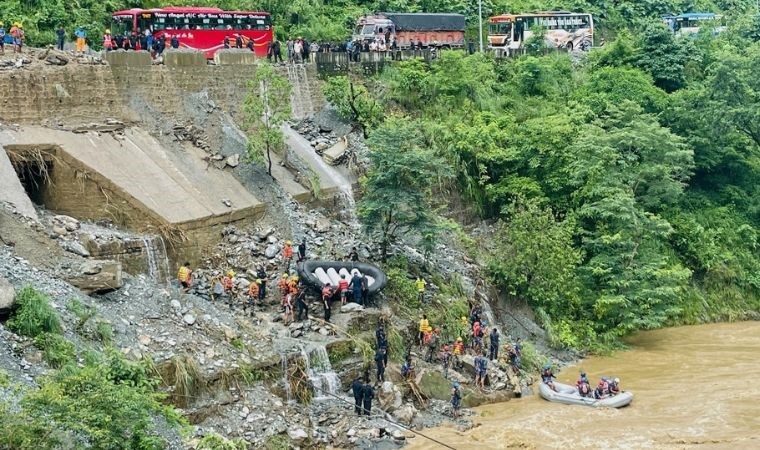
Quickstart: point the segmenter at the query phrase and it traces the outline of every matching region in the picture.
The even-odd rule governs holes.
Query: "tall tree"
[[[263,161],[266,157],[268,174],[272,176],[272,165],[271,152],[283,152],[285,145],[284,135],[282,129],[282,125],[291,115],[290,93],[291,87],[288,79],[279,74],[272,65],[264,64],[258,66],[253,77],[249,82],[249,92],[244,102],[243,110],[245,123],[248,128],[248,156],[251,161]]]
[[[587,127],[574,147],[573,182],[579,187],[575,194],[583,247],[587,258],[581,269],[589,289],[587,298],[593,299],[589,306],[594,311],[600,330],[612,336],[623,334],[637,329],[660,326],[677,312],[678,300],[691,273],[668,253],[667,239],[672,232],[670,224],[658,214],[668,205],[674,204],[680,197],[693,166],[693,153],[680,138],[659,125],[654,117],[643,113],[640,107],[630,102],[624,102],[618,110],[613,110],[605,120]]]
[[[436,184],[450,177],[451,169],[442,158],[426,145],[419,124],[402,117],[391,117],[373,132],[369,141],[371,169],[363,185],[363,194],[358,205],[359,215],[367,232],[375,234],[379,237],[383,261],[387,257],[389,245],[396,241],[401,234],[414,234],[420,237],[420,241],[430,248],[441,228],[442,222],[436,212],[431,193]]]

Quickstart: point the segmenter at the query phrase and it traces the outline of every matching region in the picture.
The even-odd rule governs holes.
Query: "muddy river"
[[[623,389],[634,391],[634,402],[628,407],[616,410],[554,404],[543,400],[536,395],[477,409],[476,428],[462,433],[452,426],[426,430],[426,434],[459,449],[548,448],[574,449],[579,448],[639,448],[760,449],[760,322],[739,323],[681,327],[642,333],[630,341],[631,349],[607,357],[591,358],[563,370],[557,377],[562,382],[574,383],[580,369],[586,370],[593,385],[601,374],[620,376]],[[419,436],[411,440],[409,449],[438,449],[443,448]]]

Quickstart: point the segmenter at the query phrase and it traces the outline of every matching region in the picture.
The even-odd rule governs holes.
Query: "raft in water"
[[[633,393],[629,391],[624,391],[616,395],[600,399],[596,399],[592,397],[582,397],[578,392],[576,387],[559,383],[555,381],[553,384],[557,390],[552,390],[545,382],[540,382],[539,389],[540,396],[546,400],[558,403],[572,405],[580,405],[596,407],[603,407],[618,408],[626,406],[633,400]]]
[[[387,282],[387,277],[385,273],[377,267],[368,263],[345,261],[347,262],[331,261],[310,260],[298,264],[298,269],[299,277],[309,285],[317,289],[321,289],[326,283],[330,283],[333,287],[337,286],[340,279],[340,275],[345,275],[346,280],[350,281],[355,271],[361,276],[366,275],[369,294],[372,295],[384,288]]]

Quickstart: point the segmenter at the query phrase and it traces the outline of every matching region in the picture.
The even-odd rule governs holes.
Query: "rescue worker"
[[[384,348],[379,347],[375,354],[374,358],[376,365],[376,381],[378,384],[385,381],[384,375],[386,364],[385,357],[386,359]]]
[[[454,369],[458,369],[460,365],[460,358],[464,353],[464,345],[461,337],[458,337],[453,347],[452,354],[453,357],[452,361]]]
[[[283,306],[283,321],[284,325],[289,325],[293,320],[293,296],[289,291],[286,295],[283,301],[282,308]]]
[[[440,333],[440,329],[436,327],[430,335],[427,337],[427,342],[428,350],[426,358],[426,362],[432,362],[436,350],[438,345]]]
[[[304,238],[298,247],[298,262],[301,262],[306,260],[306,250],[307,252],[306,243],[306,239]]]
[[[404,364],[402,365],[401,372],[402,376],[407,380],[413,380],[415,377],[415,367],[413,363],[411,355],[407,355]]]
[[[113,50],[113,39],[111,35],[110,29],[106,29],[103,38],[103,46],[106,51],[110,51]]]
[[[251,317],[254,313],[255,300],[258,299],[261,282],[261,280],[257,279],[249,285],[247,293],[248,301],[244,305],[243,309],[245,313],[249,305],[251,309]]]
[[[353,270],[353,276],[349,284],[349,286],[352,290],[354,302],[361,305],[362,304],[362,300],[361,296],[362,292],[362,278],[359,274],[358,270]]]
[[[480,387],[481,390],[484,390],[484,386],[485,378],[487,374],[487,370],[488,360],[484,351],[477,355],[474,360],[475,372],[475,383],[476,387]]]
[[[360,417],[362,413],[363,385],[361,377],[358,377],[352,382],[351,387],[352,391],[355,401],[355,405],[354,412]]]
[[[338,283],[338,289],[340,296],[341,301],[341,305],[345,305],[346,303],[346,296],[349,285],[349,283],[346,279],[345,274],[341,274],[341,277]]]
[[[473,340],[472,347],[475,351],[479,353],[483,348],[482,343],[482,339],[484,335],[484,332],[480,321],[473,322],[472,333]]]
[[[588,397],[591,395],[591,391],[590,384],[588,380],[585,372],[581,372],[579,378],[576,383],[576,386],[581,397]]]
[[[210,282],[211,288],[211,300],[214,301],[217,299],[221,299],[224,295],[224,286],[222,282],[222,278],[217,275],[211,278]]]
[[[356,247],[354,245],[351,250],[348,256],[348,259],[353,262],[357,262],[359,261],[359,257],[358,252]]]
[[[498,330],[495,326],[491,332],[489,336],[490,340],[489,344],[489,359],[493,361],[498,360],[498,356],[500,340],[500,335]]]
[[[256,272],[257,279],[261,280],[259,291],[259,300],[262,301],[266,298],[266,284],[268,278],[263,266],[259,265],[257,269],[257,274]]]
[[[281,297],[281,303],[283,302],[285,297],[289,292],[289,284],[288,275],[287,273],[283,273],[278,283],[278,287],[280,291]]]
[[[179,268],[178,273],[178,280],[183,290],[183,292],[187,292],[192,285],[192,271],[189,266],[190,266],[190,262],[184,262],[184,264]]]
[[[236,293],[236,287],[234,282],[234,278],[235,274],[231,269],[227,274],[222,280],[224,290],[230,309],[233,309]]]
[[[366,274],[363,274],[361,278],[361,294],[362,304],[366,306],[369,306],[369,292],[368,285],[369,283]]]
[[[422,346],[424,342],[424,334],[428,332],[432,331],[432,329],[425,314],[423,314],[421,320],[420,318],[419,324],[418,343]]]
[[[372,400],[374,397],[374,390],[373,386],[369,383],[369,379],[366,379],[363,389],[363,407],[364,415],[369,416],[371,411],[372,404]]]
[[[76,52],[82,54],[84,53],[86,45],[86,32],[83,28],[79,27],[75,30],[76,42]]]
[[[550,364],[545,364],[541,372],[541,376],[542,382],[548,385],[551,389],[556,391],[553,380],[556,378],[553,373],[552,368]]]
[[[608,383],[608,387],[609,395],[612,396],[619,394],[621,392],[620,387],[620,379],[618,378],[614,378],[613,380]]]
[[[243,48],[243,42],[242,38],[240,34],[238,34],[235,39],[235,44],[236,48],[241,49]]]
[[[283,261],[287,270],[289,270],[293,255],[292,242],[287,240],[283,249]]]
[[[386,341],[387,337],[382,323],[378,322],[375,332],[376,338],[376,342],[378,346],[379,347],[382,343]]]
[[[63,26],[59,26],[56,31],[57,39],[57,44],[56,48],[60,51],[64,51],[64,44],[65,40],[66,32]],[[2,22],[0,22],[0,41],[1,41],[4,34],[4,30],[2,30]],[[0,50],[2,49],[2,42],[0,42]]]
[[[418,300],[421,304],[423,302],[425,289],[427,283],[423,278],[419,277],[416,278],[415,285],[416,286],[418,293]]]
[[[602,399],[608,396],[609,394],[609,388],[608,384],[604,378],[601,378],[595,390],[594,391],[594,397],[597,399]]]
[[[170,44],[173,49],[178,49],[180,44],[178,34],[177,36],[176,34],[171,36]]]
[[[448,370],[451,360],[451,344],[444,344],[441,351],[440,356],[443,370],[444,374],[444,378],[448,378]]]
[[[455,419],[459,418],[461,404],[461,400],[462,396],[461,394],[460,385],[458,381],[454,381],[452,384],[451,397],[451,402],[453,415]]]
[[[296,320],[300,321],[308,319],[308,304],[306,300],[306,290],[301,287],[295,297],[296,299],[297,315]]]
[[[4,55],[4,46],[5,42],[6,32],[3,21],[0,21],[0,55]],[[63,43],[59,44],[59,50],[62,50],[62,44]],[[59,31],[63,30],[59,27]],[[65,34],[65,30],[63,33]],[[60,43],[60,39],[59,37],[59,41]]]
[[[324,319],[326,322],[330,322],[331,313],[330,306],[330,301],[333,294],[333,291],[330,283],[326,283],[323,288],[321,293],[322,297],[322,301],[324,310]]]

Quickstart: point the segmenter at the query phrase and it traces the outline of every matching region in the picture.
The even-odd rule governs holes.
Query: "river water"
[[[559,381],[573,384],[580,369],[585,370],[593,384],[603,375],[620,376],[623,389],[634,391],[634,402],[628,407],[616,410],[554,404],[543,400],[536,395],[477,409],[476,428],[461,433],[452,426],[426,430],[426,434],[459,449],[550,448],[574,449],[579,448],[751,449],[760,449],[760,322],[735,323],[680,327],[641,333],[630,341],[631,348],[608,357],[594,357],[580,362],[577,366],[566,368],[558,375]],[[438,445],[419,436],[411,440],[411,449],[440,449]]]

